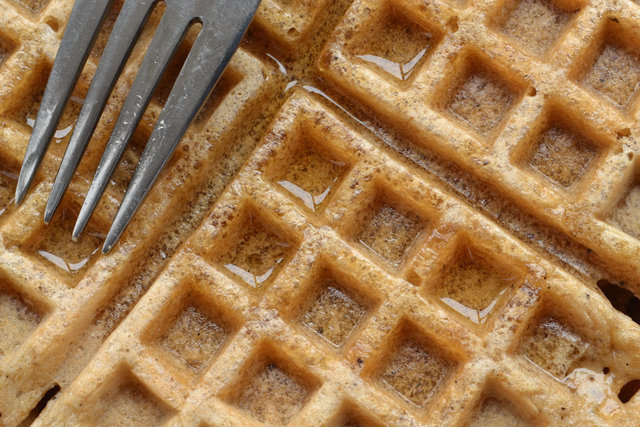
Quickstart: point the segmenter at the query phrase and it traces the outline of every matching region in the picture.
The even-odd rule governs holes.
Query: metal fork
[[[121,235],[194,118],[217,82],[235,51],[261,0],[165,0],[166,8],[112,132],[73,230],[73,239],[79,237],[104,191],[166,68],[190,26],[199,21],[202,27],[165,104],[142,155],[103,246],[103,253],[108,253]],[[15,199],[18,204],[23,200],[49,145],[59,119],[75,85],[112,0],[76,0],[48,81],[19,176]],[[50,222],[82,157],[116,81],[157,0],[125,0],[103,53],[54,183],[45,211],[45,222]]]

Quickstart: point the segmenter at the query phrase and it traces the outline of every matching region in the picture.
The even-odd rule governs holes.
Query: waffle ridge
[[[97,251],[167,94],[196,33],[187,34],[80,243],[72,243],[69,232],[125,95],[165,7],[159,2],[115,88],[59,213],[47,227],[40,217],[77,112],[98,62],[103,36],[88,61],[30,195],[19,208],[11,203],[19,163],[28,141],[31,120],[74,1],[0,0],[0,274],[0,327],[12,331],[0,337],[0,425],[107,425],[523,425],[637,425],[640,421],[640,393],[632,393],[640,378],[640,225],[633,213],[638,207],[637,125],[640,54],[632,42],[640,37],[640,5],[628,0],[431,0],[264,0],[238,52],[112,255],[103,256]],[[471,180],[497,200],[508,200],[515,213],[490,214],[492,200],[476,201]],[[544,227],[571,244],[531,237]],[[519,214],[535,219],[535,230],[519,229]],[[428,160],[459,173],[459,178],[447,179]],[[123,1],[116,0],[109,26]]]

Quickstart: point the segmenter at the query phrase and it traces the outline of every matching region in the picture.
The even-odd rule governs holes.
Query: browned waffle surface
[[[164,7],[159,3],[110,99],[90,147],[53,222],[45,227],[41,216],[51,184],[109,31],[100,34],[30,195],[19,208],[11,203],[19,166],[72,1],[0,0],[0,282],[0,425],[386,425],[638,425],[640,421],[640,202],[637,164],[637,92],[640,81],[640,7],[629,1],[483,1],[357,0],[323,1],[265,0],[237,54],[119,244],[108,257],[98,250],[146,141],[196,33],[191,31],[183,41],[85,235],[75,244],[69,233],[99,157]],[[122,1],[117,1],[105,25],[111,27]]]

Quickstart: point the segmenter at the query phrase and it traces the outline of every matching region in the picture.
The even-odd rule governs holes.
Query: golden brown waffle
[[[77,209],[163,7],[155,12],[115,90],[60,213],[48,227],[40,220],[55,171],[106,38],[99,37],[34,189],[20,208],[10,205],[16,173],[72,1],[0,0],[0,83],[0,425],[50,425],[369,425],[639,425],[640,417],[640,254],[637,173],[637,88],[640,81],[640,54],[634,47],[640,21],[640,7],[630,1],[550,2],[544,0],[452,2],[407,0],[321,1],[265,0],[240,50],[120,243],[108,257],[96,251],[193,36],[186,37],[86,235],[75,245],[69,238]]]

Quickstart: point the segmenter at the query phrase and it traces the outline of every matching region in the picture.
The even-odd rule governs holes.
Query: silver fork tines
[[[74,239],[80,236],[105,189],[164,72],[190,25],[200,20],[202,27],[165,104],[142,155],[103,246],[103,252],[107,253],[119,238],[224,70],[236,49],[258,6],[260,0],[166,0],[166,9],[123,106],[104,152],[73,230]],[[16,189],[16,202],[21,203],[47,150],[57,123],[74,87],[102,21],[112,0],[77,0],[75,4],[49,79],[27,149]],[[157,0],[125,0],[107,44],[81,110],[76,126],[64,156],[45,210],[45,222],[49,222],[56,210],[84,153],[106,103],[128,57]]]

